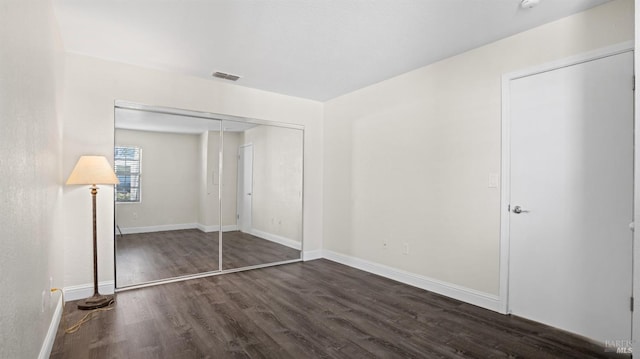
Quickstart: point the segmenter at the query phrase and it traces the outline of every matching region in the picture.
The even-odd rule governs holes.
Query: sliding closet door
[[[116,189],[116,238],[115,243],[116,289],[179,278],[186,279],[195,275],[214,274],[230,270],[293,262],[301,259],[303,224],[303,127],[187,110],[147,106],[117,100],[115,111],[115,170],[121,183]]]
[[[221,121],[190,116],[126,108],[115,108],[115,169],[120,182],[116,189],[116,259],[116,284],[118,288],[188,275],[220,270],[219,235],[219,160]]]
[[[302,246],[303,140],[303,133],[301,129],[233,121],[223,121],[223,162],[221,194],[222,198],[222,270],[241,268],[300,259]]]

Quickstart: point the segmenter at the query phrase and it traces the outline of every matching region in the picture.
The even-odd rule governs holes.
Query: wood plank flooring
[[[98,313],[75,334],[66,334],[59,328],[51,358],[295,358],[517,358],[589,358],[616,357],[599,346],[562,331],[519,318],[499,314],[326,260],[290,264],[139,289],[118,293],[114,310]],[[70,324],[84,315],[68,302],[63,320]]]
[[[117,285],[121,287],[155,280],[219,270],[219,259],[218,232],[210,232],[206,233],[196,229],[168,231],[134,234],[128,234],[116,237],[116,261]],[[300,258],[300,251],[257,237],[237,231],[223,232],[223,269],[230,269]]]

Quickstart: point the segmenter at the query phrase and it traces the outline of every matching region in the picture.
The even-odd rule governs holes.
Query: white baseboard
[[[120,227],[120,231],[124,234],[128,234],[147,233],[165,231],[179,230],[188,229],[193,229],[198,228],[198,224],[194,223],[187,223],[183,224],[159,225],[155,226],[135,227],[130,227],[126,228]],[[118,231],[116,228],[116,235],[120,233]]]
[[[406,284],[436,293],[471,304],[487,309],[498,312],[500,311],[500,300],[499,296],[485,293],[453,284],[419,275],[362,259],[342,254],[327,250],[322,250],[323,257],[330,260],[374,274],[382,276]]]
[[[303,254],[303,261],[309,261],[323,258],[323,251],[321,250],[314,250],[310,251],[304,251]]]
[[[37,359],[46,359],[50,357],[53,346],[55,341],[56,335],[60,321],[62,317],[63,311],[63,305],[62,296],[59,296],[55,310],[48,330],[43,343],[39,354]]]
[[[222,227],[222,231],[225,232],[234,231],[238,231],[239,229],[238,225],[223,225]]]
[[[283,245],[297,250],[301,250],[301,242],[297,241],[277,235],[265,232],[252,228],[248,233],[261,238]]]
[[[150,233],[164,231],[180,230],[189,229],[198,229],[203,232],[217,232],[221,226],[217,225],[212,225],[208,226],[197,223],[187,223],[183,224],[159,225],[155,226],[135,227],[119,228],[123,235],[130,234],[146,233]],[[223,232],[234,231],[238,230],[238,225],[223,225],[222,228]],[[120,233],[118,231],[116,228],[116,235]]]
[[[87,298],[92,296],[94,290],[93,283],[79,285],[66,287],[63,289],[65,302],[77,300]],[[98,283],[98,289],[101,294],[113,294],[115,290],[115,283],[112,279],[111,281],[104,281]]]
[[[218,225],[212,225],[206,226],[208,225],[197,224],[196,228],[203,232],[207,233],[211,232],[215,232],[219,231],[220,226]],[[222,229],[223,232],[236,231],[238,230],[238,225],[224,225],[223,224]]]

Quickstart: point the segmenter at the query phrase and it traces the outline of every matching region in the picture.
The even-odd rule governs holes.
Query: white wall
[[[63,180],[61,170],[62,122],[58,107],[59,81],[63,72],[61,46],[50,0],[21,0],[17,1],[3,1],[0,16],[0,200],[0,272],[2,276],[2,289],[0,293],[0,358],[37,358],[39,354],[48,355],[52,341],[46,342],[45,337],[52,321],[59,294],[50,295],[50,277],[53,277],[53,286],[61,286],[64,263],[60,222],[61,191]]]
[[[200,164],[198,155],[200,142],[200,135],[154,132],[117,129],[115,133],[115,144],[123,146],[136,146],[141,148],[141,203],[117,203],[116,208],[116,222],[125,234],[128,228],[150,227],[186,224],[194,224],[198,222],[199,196],[198,178],[200,171]]]
[[[633,1],[618,0],[473,50],[326,102],[324,128],[324,243],[325,249],[458,286],[497,296],[499,292],[499,250],[500,192],[498,188],[488,188],[488,175],[500,173],[501,74],[633,39]],[[402,254],[405,242],[409,248],[409,255]]]
[[[205,168],[202,170],[207,173],[206,178],[203,178],[203,192],[200,198],[201,202],[200,224],[205,227],[214,228],[219,225],[220,219],[219,186],[220,188],[219,172],[220,131],[211,131],[201,135]],[[228,227],[223,230],[227,230],[236,226],[236,209],[237,145],[239,137],[238,133],[229,132],[225,132],[223,144],[223,163],[224,169],[222,183],[222,225]]]
[[[243,144],[253,144],[253,181],[252,204],[252,228],[257,231],[293,241],[300,242],[302,226],[302,218],[301,214],[302,204],[302,174],[303,164],[302,160],[303,144],[302,131],[295,129],[270,126],[257,126],[244,131]]]
[[[198,222],[204,225],[208,222],[209,214],[210,210],[209,198],[211,194],[212,178],[213,174],[209,172],[207,165],[208,159],[209,143],[209,132],[204,132],[199,135],[198,157],[199,165],[198,181],[199,191],[199,199],[198,204],[199,208],[198,215]]]
[[[116,203],[116,221],[123,233],[154,231],[174,228],[198,228],[208,231],[217,231],[219,223],[219,159],[220,131],[209,131],[198,135],[115,129],[115,145],[139,146],[142,150],[142,173],[141,177],[142,199],[141,203]],[[241,134],[237,132],[224,132],[224,167],[222,183],[222,220],[226,230],[233,229],[236,224],[237,151]]]
[[[319,250],[322,245],[322,130],[323,105],[318,102],[251,89],[216,81],[185,76],[67,53],[64,89],[65,96],[64,107],[65,115],[63,161],[64,176],[68,175],[79,156],[90,153],[113,157],[114,101],[118,99],[145,104],[179,108],[305,125],[305,223],[304,234],[306,250]],[[64,192],[65,230],[65,286],[86,286],[92,282],[90,203],[86,189],[66,187]],[[113,280],[113,188],[104,187],[98,195],[98,232],[99,281]]]
[[[238,172],[237,167],[238,161],[237,159],[240,142],[241,134],[237,132],[224,132],[223,147],[223,159],[222,188],[222,218],[223,226],[237,226],[237,178]],[[214,155],[216,159],[214,163],[216,170],[218,174],[218,151],[216,146]]]

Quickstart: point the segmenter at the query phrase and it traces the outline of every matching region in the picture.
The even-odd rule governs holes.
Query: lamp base
[[[95,294],[95,295],[79,302],[77,307],[81,310],[91,310],[106,307],[114,302],[114,296],[109,295],[105,295]]]

